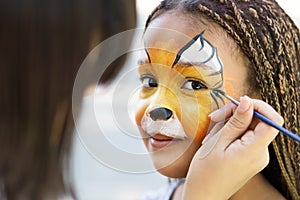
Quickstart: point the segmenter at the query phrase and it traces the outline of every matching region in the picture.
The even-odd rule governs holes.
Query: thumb
[[[221,136],[219,141],[225,144],[222,144],[227,147],[230,144],[235,140],[243,135],[250,125],[253,117],[253,108],[254,110],[253,102],[249,97],[245,96],[240,98],[240,103],[230,119],[228,121],[221,130]]]

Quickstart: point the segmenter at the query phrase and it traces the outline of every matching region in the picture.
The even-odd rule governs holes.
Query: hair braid
[[[286,89],[288,84],[291,84],[292,81],[296,79],[290,77],[291,82],[288,83],[286,78],[282,77],[289,77],[289,74],[293,74],[292,73],[289,68],[284,67],[287,66],[291,66],[290,59],[283,59],[280,57],[290,56],[285,53],[288,49],[281,45],[278,48],[278,56],[283,64],[284,65],[279,65],[279,77],[276,78],[279,80],[279,90],[281,97],[282,95],[282,100],[279,102],[283,108],[287,108],[289,110],[282,110],[281,113],[286,120],[289,116],[290,110],[294,110],[294,109],[285,105],[287,103],[292,102],[289,95],[285,95]],[[283,175],[287,181],[288,186],[292,191],[295,187],[296,183],[294,176],[288,176],[291,172],[295,171],[292,166],[295,166],[295,162],[291,159],[285,156],[278,156],[279,164],[281,167]],[[274,149],[277,155],[290,155],[291,152],[294,152],[294,149],[292,149],[291,141],[286,139],[284,136],[280,135],[277,140],[280,140],[280,144],[288,144],[286,145],[282,145],[280,150],[276,142],[274,145]],[[278,24],[283,22],[273,22],[268,15],[265,20],[271,28],[273,35],[275,45],[276,44],[282,44],[278,41],[281,41],[283,36],[280,34],[277,28]],[[293,119],[286,122],[286,126],[291,127],[297,127],[291,124],[296,122],[298,121]],[[266,10],[271,10],[270,5],[266,5],[262,7]],[[282,32],[284,32],[285,24],[283,23],[283,28]],[[272,44],[271,41],[266,44]],[[268,57],[274,57],[269,55]],[[284,76],[280,75],[284,73]],[[273,18],[275,16],[270,16]]]
[[[292,49],[293,50],[291,43],[288,43],[287,46],[283,46],[282,55],[278,54],[283,57],[289,57],[289,59],[282,59],[284,65],[281,67],[279,75],[283,73],[288,77],[286,79],[282,78],[282,77],[278,80],[282,82],[279,84],[280,88],[280,92],[283,98],[282,104],[289,103],[290,105],[286,111],[282,112],[287,116],[283,116],[286,118],[290,117],[289,121],[285,122],[287,127],[292,127],[291,129],[293,132],[295,128],[299,127],[297,124],[299,120],[296,119],[298,118],[297,114],[291,116],[290,114],[293,110],[297,110],[297,100],[292,98],[294,96],[286,95],[284,89],[288,88],[290,94],[296,93],[294,88],[297,87],[296,83],[297,83],[294,68],[290,67],[284,67],[287,66],[294,66],[298,64],[293,62],[298,59],[293,55]],[[293,40],[294,34],[286,30],[294,30],[291,23],[284,23],[284,18],[279,18],[279,23],[281,23],[283,28],[282,32],[284,32],[283,36],[280,39],[282,40],[284,36],[289,40]],[[290,160],[284,159],[287,164],[289,161],[289,165],[286,165],[287,168],[290,168],[289,171],[296,171],[295,167],[292,167],[297,165],[297,161],[292,156]],[[295,146],[292,145],[290,140],[286,140],[287,146],[287,151],[286,155],[290,155],[293,153],[297,152]],[[294,185],[296,185],[296,181],[295,178],[291,177],[291,180]]]
[[[257,83],[259,87],[262,99],[268,103],[282,115],[285,121],[284,127],[300,135],[300,52],[300,37],[299,30],[293,21],[287,16],[285,12],[278,4],[275,0],[257,0],[253,1],[245,0],[222,0],[216,1],[194,0],[164,0],[151,14],[146,23],[146,28],[153,19],[161,14],[165,11],[175,9],[183,9],[201,17],[205,17],[220,25],[234,40],[248,58],[251,64],[248,66],[254,69]],[[288,198],[295,199],[300,199],[300,145],[284,135],[280,133],[270,146],[270,162],[263,172],[272,184],[284,195]]]

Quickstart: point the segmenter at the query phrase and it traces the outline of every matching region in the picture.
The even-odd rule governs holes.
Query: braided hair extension
[[[230,35],[250,61],[249,68],[253,68],[261,97],[265,101],[269,104],[282,115],[285,121],[284,126],[300,136],[300,36],[299,29],[275,0],[214,0],[210,1],[202,0],[164,0],[151,14],[146,22],[145,30],[151,21],[166,11],[174,9],[182,9],[196,16],[203,17],[213,21],[218,24]],[[280,191],[286,198],[293,199],[300,199],[300,145],[283,134],[278,134],[277,138],[273,141],[269,148],[270,152],[270,163],[263,171],[264,176],[268,179],[270,183]]]

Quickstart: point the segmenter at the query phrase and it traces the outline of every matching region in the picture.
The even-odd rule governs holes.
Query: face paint
[[[218,98],[224,103],[222,96],[218,92],[219,88],[223,85],[223,69],[222,64],[219,57],[218,58],[217,50],[212,44],[203,37],[203,32],[194,37],[194,38],[180,49],[171,65],[173,69],[175,65],[180,64],[180,66],[187,65],[193,66],[197,68],[201,69],[203,76],[212,78],[213,76],[216,81],[212,81],[211,86],[207,89],[211,89],[210,95],[214,102],[219,108],[219,103],[217,99]],[[187,137],[182,127],[180,122],[176,116],[166,121],[153,121],[149,116],[145,114],[142,119],[141,125],[144,131],[150,135],[154,135],[156,133],[160,133],[164,135],[176,138],[182,138]],[[174,57],[173,53],[168,53],[168,56],[165,56],[159,59],[160,63],[164,59],[163,63],[170,66],[170,58]],[[204,87],[203,85],[201,86],[201,82],[195,82],[189,87]],[[146,55],[149,63],[151,64],[151,58],[147,48],[145,48]],[[153,52],[150,53],[153,55]]]
[[[146,64],[148,65],[149,71],[154,70],[159,67],[152,65],[158,63],[167,66],[180,73],[185,77],[198,77],[197,80],[188,80],[182,87],[183,89],[192,90],[199,90],[203,88],[207,89],[210,99],[205,105],[210,106],[208,102],[214,102],[216,108],[220,108],[220,101],[223,105],[224,103],[223,97],[217,92],[223,85],[223,67],[217,52],[217,49],[208,41],[203,36],[204,31],[194,37],[192,40],[187,43],[179,50],[177,54],[164,50],[179,45],[171,38],[168,43],[164,43],[157,41],[154,45],[161,47],[156,49],[150,48],[145,48],[147,59]],[[175,112],[174,113],[175,119],[174,117],[170,119],[157,121],[152,120],[147,111],[153,109],[148,107],[144,113],[143,117],[139,119],[139,124],[143,130],[145,132],[152,136],[157,132],[166,136],[177,138],[185,138],[186,134]],[[154,72],[143,72],[147,78],[141,78],[145,87],[147,88],[144,93],[149,93],[146,97],[151,95],[149,87],[158,87],[154,75],[146,75]],[[170,82],[175,80],[171,78]],[[205,80],[202,83],[201,79]],[[164,97],[167,101],[167,96]],[[154,79],[155,84],[152,83]]]
[[[205,24],[191,17],[176,10],[177,11],[167,12],[153,19],[145,31],[144,38],[145,49],[147,50],[143,61],[139,67],[139,72],[143,85],[141,90],[136,112],[136,121],[146,147],[152,160],[154,165],[159,172],[170,177],[184,177],[188,170],[191,161],[196,152],[198,151],[202,141],[207,133],[210,126],[210,120],[208,116],[210,113],[222,106],[225,100],[218,91],[223,90],[227,92],[234,97],[241,96],[247,88],[247,62],[240,53],[235,54],[235,50],[231,44],[234,44],[219,25],[210,22]],[[155,134],[150,134],[142,128],[141,123],[144,116],[149,116],[150,111],[159,107],[167,108],[175,113],[186,135],[182,140],[169,141],[168,145],[158,149],[152,145],[152,141],[155,140]],[[228,89],[235,88],[232,92]],[[195,24],[191,29],[191,23]],[[222,63],[218,57],[222,58]],[[228,80],[229,76],[232,81]]]
[[[187,137],[186,133],[185,133],[181,124],[176,114],[173,115],[175,116],[173,116],[165,121],[166,120],[153,120],[153,117],[146,115],[144,115],[141,121],[141,128],[151,136],[155,136],[155,134],[159,133],[166,136],[171,137],[175,139],[183,139]]]
[[[223,86],[223,68],[215,47],[207,40],[203,36],[202,32],[190,40],[177,40],[173,37],[161,39],[159,36],[157,40],[147,40],[145,43],[145,57],[139,64],[139,72],[142,85],[139,104],[136,114],[136,122],[148,151],[154,153],[161,149],[164,152],[169,152],[168,155],[151,156],[157,168],[164,167],[180,157],[183,154],[187,154],[186,158],[193,154],[199,147],[208,130],[210,123],[208,114],[219,107],[224,101],[215,91],[219,89]],[[189,160],[184,164],[187,168]],[[157,162],[156,158],[162,158]],[[155,110],[156,114],[152,115]]]
[[[216,81],[212,85],[207,88],[211,90],[210,94],[219,109],[220,106],[217,99],[220,99],[224,105],[224,100],[222,96],[218,92],[223,85],[223,66],[221,61],[218,55],[217,50],[212,44],[203,37],[203,32],[197,35],[180,50],[177,55],[172,66],[173,67],[179,62],[185,63],[189,63],[193,66],[202,67],[206,72],[204,76],[210,77],[210,78],[214,77]]]
[[[175,58],[175,56],[174,52],[167,51],[169,50],[167,49],[174,48],[180,48],[179,46],[174,39],[171,39],[166,43],[158,41],[155,42],[154,46],[158,46],[160,47],[159,49],[155,48],[145,48],[144,50],[147,56],[147,63],[158,63],[167,66],[171,66]]]

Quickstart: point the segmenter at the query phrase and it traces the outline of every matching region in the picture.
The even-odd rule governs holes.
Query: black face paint
[[[212,98],[218,107],[219,108],[220,106],[217,99],[220,99],[224,105],[225,102],[222,95],[218,92],[223,85],[224,80],[223,79],[223,66],[221,61],[218,55],[217,50],[212,44],[203,37],[203,32],[197,35],[190,41],[179,50],[173,63],[172,68],[181,61],[187,63],[187,62],[196,67],[199,66],[204,66],[209,69],[210,73],[205,76],[213,77],[218,76],[220,81],[214,83],[214,85],[207,89],[211,90],[210,94]]]
[[[147,48],[144,48],[145,51],[148,59],[148,62],[151,63],[151,59],[148,51]]]

